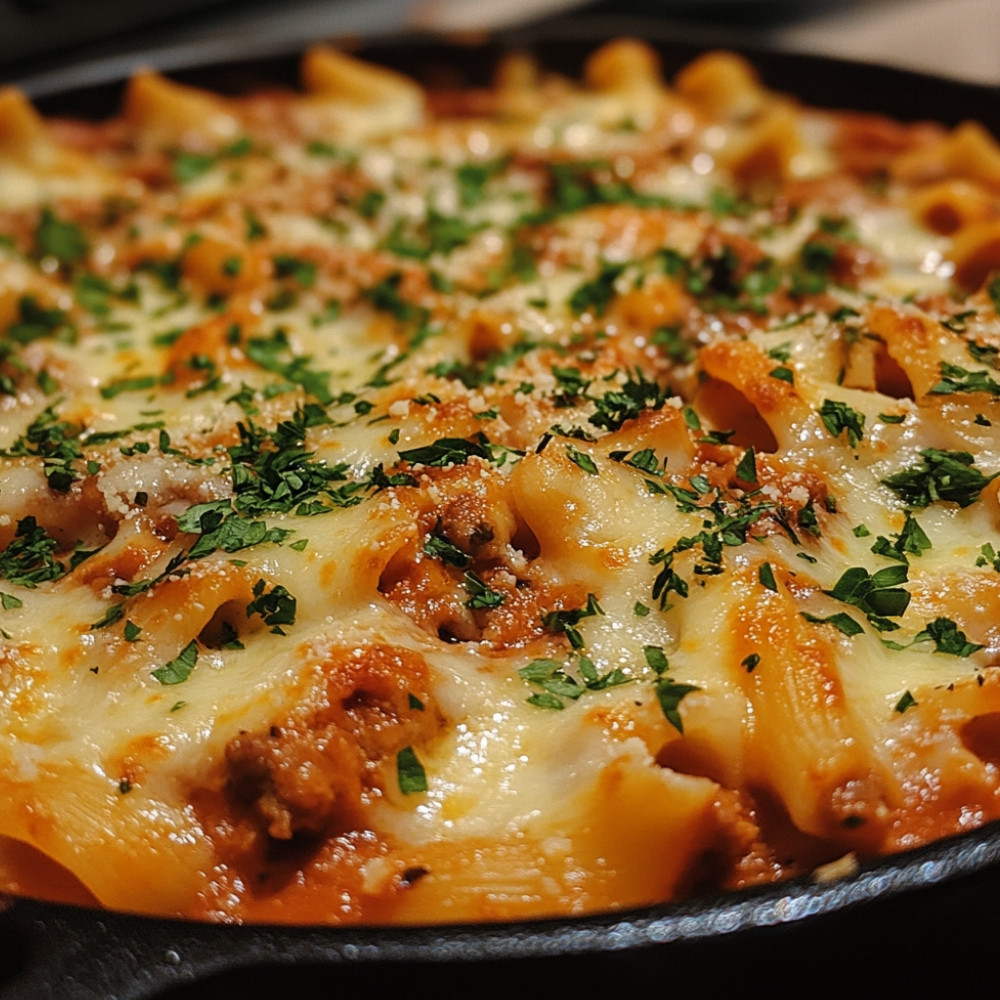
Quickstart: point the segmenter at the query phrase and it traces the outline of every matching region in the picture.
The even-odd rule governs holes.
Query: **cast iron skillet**
[[[1000,823],[862,867],[855,875],[826,884],[809,878],[766,888],[605,915],[514,923],[407,928],[344,928],[206,925],[109,913],[24,899],[0,901],[0,1000],[199,1000],[203,998],[330,997],[359,992],[410,997],[518,994],[581,997],[638,991],[761,994],[825,995],[888,988],[896,992],[995,985],[992,962],[1000,918]],[[1000,133],[1000,97],[995,90],[844,61],[771,53],[750,53],[770,87],[796,93],[810,104],[883,112],[906,120],[933,119],[953,124],[974,117]],[[434,83],[485,82],[497,54],[511,47],[531,47],[547,66],[576,75],[584,57],[601,39],[628,32],[658,43],[668,75],[698,54],[696,48],[657,37],[649,22],[604,24],[568,19],[524,33],[511,33],[474,48],[427,38],[366,45],[364,54]],[[293,83],[298,56],[285,54],[245,60],[236,51],[230,61],[172,75],[230,93],[266,82]],[[101,117],[116,109],[122,82],[40,100],[44,112]]]

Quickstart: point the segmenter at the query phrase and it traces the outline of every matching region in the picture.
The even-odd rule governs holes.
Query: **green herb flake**
[[[447,564],[463,570],[471,564],[471,556],[449,540],[444,533],[439,523],[427,538],[423,550],[425,554],[438,559]]]
[[[121,620],[124,616],[124,608],[123,604],[117,604],[109,607],[102,618],[89,626],[90,630],[96,630],[104,628]]]
[[[197,662],[198,654],[197,642],[193,639],[180,653],[175,659],[169,661],[161,667],[152,672],[152,676],[163,685],[173,685],[182,683],[188,679]]]
[[[679,711],[680,702],[690,693],[701,690],[698,686],[675,682],[667,678],[662,678],[655,683],[654,690],[662,711],[667,720],[679,733],[683,733],[683,723]]]
[[[180,150],[173,155],[172,166],[172,177],[178,184],[187,184],[206,174],[216,164],[218,157],[213,154],[186,151]]]
[[[833,437],[837,437],[846,430],[848,441],[851,447],[856,447],[862,439],[865,422],[865,415],[840,401],[824,400],[819,411],[822,420],[826,428]]]
[[[29,515],[17,522],[14,537],[5,549],[0,552],[0,576],[15,584],[32,588],[43,582],[60,578],[67,571],[67,567],[53,557],[59,543],[39,526],[34,516]]]
[[[39,221],[35,231],[35,241],[40,255],[53,257],[63,265],[72,265],[84,258],[89,251],[89,245],[79,225],[61,219],[54,214],[49,207],[42,209]]]
[[[598,476],[598,469],[592,457],[586,453],[580,451],[573,446],[568,444],[566,447],[566,453],[571,462],[572,462],[590,475]]]
[[[572,293],[568,300],[568,304],[575,316],[589,312],[597,317],[603,316],[615,293],[615,283],[625,269],[623,264],[604,265],[597,277],[582,284]]]
[[[859,608],[875,625],[884,624],[881,618],[902,616],[910,601],[910,593],[899,585],[907,581],[908,567],[904,564],[890,566],[871,574],[864,567],[852,567],[844,571],[832,589],[823,592],[836,599]]]
[[[932,547],[932,543],[915,518],[908,512],[902,529],[894,546],[901,552],[919,556]]]
[[[315,284],[317,273],[317,266],[315,262],[285,254],[277,254],[272,259],[276,277],[292,280],[304,288],[310,288]]]
[[[926,624],[925,629],[915,636],[914,642],[927,641],[933,642],[935,647],[934,652],[965,658],[984,648],[984,645],[970,642],[964,634],[950,618],[940,617]]]
[[[759,566],[758,576],[759,582],[767,589],[777,594],[778,590],[773,570],[769,562],[764,562]]]
[[[647,664],[657,675],[661,675],[668,670],[669,666],[668,660],[661,646],[647,645],[644,648],[644,654]]]
[[[975,565],[981,567],[991,565],[994,570],[1000,574],[1000,557],[993,547],[991,543],[986,543],[981,546],[979,556],[977,557]]]
[[[755,449],[751,446],[744,454],[737,465],[735,471],[736,477],[747,483],[754,484],[758,483],[757,474]]]
[[[425,770],[412,747],[408,745],[396,753],[398,787],[403,794],[407,795],[425,792],[429,789]]]
[[[836,628],[843,634],[849,637],[861,634],[865,629],[851,616],[843,612],[824,617],[816,616],[806,612],[801,612],[802,617],[807,621],[814,624],[829,624]]]
[[[1000,396],[1000,385],[986,370],[971,371],[946,362],[940,362],[941,380],[929,390],[929,394],[938,395],[946,395],[958,393],[973,393],[982,392],[995,397]]]
[[[985,476],[974,467],[974,457],[968,452],[928,448],[921,451],[921,461],[881,481],[895,492],[911,508],[926,507],[937,501],[948,501],[957,503],[959,507],[965,508],[976,502],[981,492],[997,475]]]
[[[487,447],[488,442],[482,434],[474,440],[468,440],[461,438],[442,438],[430,445],[398,451],[399,458],[414,465],[424,465],[434,467],[444,467],[467,464],[469,459],[473,456],[488,460],[492,460],[492,454]]]
[[[761,658],[759,653],[751,653],[741,661],[741,666],[743,666],[748,673],[752,673],[759,664]]]
[[[576,627],[584,618],[605,614],[594,594],[590,593],[587,598],[587,604],[582,608],[563,610],[559,610],[543,614],[542,623],[550,631],[556,633],[565,633],[573,649],[581,649],[584,645],[582,635]]]
[[[534,707],[549,710],[564,710],[565,704],[559,697],[547,692],[536,692],[526,699],[527,703]]]
[[[505,602],[506,598],[503,593],[492,590],[478,575],[471,571],[467,571],[463,578],[463,585],[470,598],[465,602],[465,606],[473,610],[486,610],[498,608]]]
[[[247,619],[258,614],[267,626],[271,626],[271,633],[285,635],[280,626],[294,624],[296,619],[297,602],[295,597],[289,593],[285,587],[279,584],[268,590],[264,579],[258,579],[253,588],[254,600],[247,605],[245,611]]]

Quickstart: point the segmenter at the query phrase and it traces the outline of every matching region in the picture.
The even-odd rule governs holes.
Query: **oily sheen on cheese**
[[[948,128],[810,108],[766,89],[740,57],[709,53],[666,82],[650,48],[624,39],[593,52],[576,83],[512,54],[489,89],[436,90],[324,47],[303,58],[303,90],[223,98],[145,72],[131,80],[119,116],[100,124],[44,119],[14,90],[0,97],[0,891],[190,918],[345,923],[476,921],[601,911],[788,878],[845,857],[892,853],[980,825],[1000,815],[1000,408],[1000,146],[976,124]]]

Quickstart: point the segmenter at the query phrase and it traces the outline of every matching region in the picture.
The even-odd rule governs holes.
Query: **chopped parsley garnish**
[[[302,287],[311,288],[315,283],[317,272],[317,266],[315,262],[285,254],[278,254],[272,258],[276,277],[293,280]]]
[[[80,227],[74,223],[61,219],[49,208],[45,206],[42,210],[35,232],[35,241],[39,255],[53,257],[63,265],[74,265],[85,257],[89,251],[89,245]]]
[[[569,664],[550,659],[536,659],[518,670],[519,677],[542,690],[526,699],[528,703],[538,708],[560,710],[566,707],[563,699],[575,701],[588,691],[598,691],[630,682],[631,678],[619,668],[614,668],[601,675],[590,657],[581,654],[577,658],[576,666],[578,677],[574,677],[569,671]]]
[[[908,709],[917,705],[918,703],[909,690],[906,690],[895,705],[895,711],[901,714],[908,710]]]
[[[66,567],[53,555],[60,544],[40,526],[33,516],[29,515],[18,522],[9,545],[0,554],[0,576],[23,587],[34,587],[48,580],[58,580],[66,571]]]
[[[629,375],[619,388],[613,389],[594,399],[595,413],[589,418],[589,422],[596,427],[611,431],[619,429],[627,420],[635,418],[648,409],[660,410],[671,394],[670,390],[661,388],[655,381],[647,379],[639,369]]]
[[[76,463],[83,458],[79,439],[83,429],[81,425],[59,419],[54,403],[44,409],[30,424],[23,435],[17,439],[9,449],[0,451],[0,455],[7,457],[33,456],[41,458],[43,472],[50,488],[58,492],[67,493],[81,474]]]
[[[254,516],[270,513],[283,513],[298,508],[300,513],[318,513],[331,509],[321,504],[317,507],[302,507],[323,494],[337,506],[344,506],[333,499],[336,491],[330,484],[347,479],[347,466],[343,464],[330,466],[314,457],[304,446],[307,429],[330,422],[322,408],[312,404],[298,409],[291,420],[280,422],[273,432],[264,431],[250,422],[237,424],[240,443],[229,448],[235,505],[240,512]]]
[[[655,330],[650,338],[651,343],[662,349],[667,358],[679,364],[686,364],[691,362],[695,359],[697,351],[695,345],[692,340],[685,336],[680,325],[663,326]]]
[[[751,446],[744,454],[737,465],[735,471],[736,477],[745,482],[753,484],[757,484],[757,473],[755,449]]]
[[[688,597],[688,583],[674,570],[674,560],[678,555],[697,548],[701,548],[701,558],[695,563],[694,572],[699,575],[714,575],[722,572],[723,551],[725,547],[737,547],[746,542],[749,529],[762,517],[775,509],[774,503],[767,501],[754,502],[759,499],[755,493],[733,499],[722,498],[702,476],[694,476],[689,479],[690,489],[670,484],[665,485],[666,491],[673,496],[681,512],[704,514],[703,530],[694,535],[680,538],[670,550],[660,549],[649,558],[650,565],[661,567],[653,584],[652,595],[662,608],[667,608],[669,593],[676,593],[681,597]],[[704,502],[709,495],[715,495],[709,503]]]
[[[315,370],[309,366],[311,358],[307,356],[294,355],[286,331],[278,327],[270,337],[250,337],[243,346],[246,356],[261,368],[278,375],[290,383],[301,386],[304,390],[325,405],[333,404],[334,398],[329,387],[330,372]]]
[[[446,564],[462,569],[467,568],[471,562],[471,556],[449,540],[443,532],[440,521],[428,537],[423,549],[424,553],[440,560]]]
[[[291,625],[295,623],[297,603],[296,598],[288,592],[286,588],[279,584],[268,590],[264,579],[258,579],[253,588],[254,599],[245,607],[247,619],[256,614],[260,616],[272,633],[284,635],[281,625]]]
[[[581,634],[576,626],[585,618],[605,614],[594,594],[590,593],[587,597],[587,603],[583,608],[553,611],[542,615],[542,623],[552,633],[565,633],[573,649],[582,649],[585,644]]]
[[[356,209],[361,216],[366,219],[373,219],[378,213],[387,200],[387,196],[385,192],[378,188],[370,188],[359,197],[355,205]]]
[[[405,795],[420,793],[428,791],[428,784],[425,769],[411,746],[407,746],[397,752],[396,756],[398,785],[401,792]]]
[[[266,542],[281,543],[293,532],[289,529],[269,528],[264,522],[243,517],[234,510],[230,499],[224,499],[194,505],[177,518],[178,530],[188,533],[194,533],[200,536],[188,552],[187,559],[199,559],[220,549],[231,553]]]
[[[554,162],[546,165],[550,182],[550,192],[546,207],[523,220],[529,223],[544,222],[563,214],[570,214],[592,205],[607,204],[631,204],[639,206],[653,206],[670,204],[668,200],[654,195],[643,194],[621,179],[615,178],[607,161]]]
[[[107,317],[112,307],[112,301],[118,294],[109,282],[98,275],[87,272],[76,274],[73,288],[75,301],[83,308],[97,317]]]
[[[1000,385],[986,370],[971,371],[956,365],[941,361],[940,368],[942,379],[929,390],[929,394],[944,395],[958,393],[968,393],[983,392],[995,397],[1000,397]]]
[[[661,646],[646,645],[643,650],[645,659],[648,666],[659,676],[669,669],[669,662]]]
[[[797,513],[796,518],[799,528],[810,533],[815,537],[821,537],[821,531],[813,499],[810,497],[806,504]]]
[[[846,430],[848,441],[851,447],[856,447],[862,439],[865,422],[865,415],[840,401],[824,400],[820,408],[819,413],[826,428],[833,437],[837,437]]]
[[[986,647],[983,645],[970,642],[954,621],[946,617],[939,617],[927,623],[924,629],[916,635],[914,642],[929,641],[934,642],[935,652],[965,658]]]
[[[490,180],[502,173],[507,164],[506,158],[499,158],[491,161],[465,163],[456,168],[455,177],[460,203],[464,209],[480,204],[486,197],[486,187]]]
[[[591,475],[597,476],[599,471],[592,457],[586,453],[578,450],[573,445],[567,444],[566,449],[567,458],[585,472]]]
[[[469,597],[465,602],[465,606],[473,610],[490,610],[502,606],[507,597],[501,592],[492,590],[477,574],[471,571],[466,571],[463,577],[463,585]]]
[[[217,157],[211,154],[185,151],[179,151],[173,155],[172,172],[173,178],[177,183],[184,184],[192,182],[207,173],[217,163]]]
[[[580,285],[569,297],[568,304],[573,313],[577,315],[589,312],[598,317],[603,316],[615,293],[615,283],[626,267],[621,264],[605,264],[597,277]]]
[[[100,392],[101,397],[108,400],[112,399],[124,392],[134,392],[151,390],[161,383],[161,377],[154,375],[140,376],[126,377],[115,380],[101,387]]]
[[[383,243],[384,248],[399,256],[423,260],[434,254],[448,255],[459,247],[467,244],[474,234],[484,228],[485,223],[471,223],[459,217],[445,215],[431,208],[421,223],[414,228],[399,219]]]
[[[899,628],[898,624],[888,619],[904,614],[910,600],[910,592],[899,585],[907,581],[908,567],[904,564],[890,566],[871,574],[863,567],[852,567],[844,572],[832,589],[823,591],[835,599],[856,607],[865,614],[873,627],[880,631],[892,631]]]
[[[191,640],[175,659],[169,661],[161,667],[152,672],[152,676],[163,685],[173,685],[181,683],[188,679],[196,664],[198,656],[198,648],[196,640]]]
[[[882,536],[878,537],[871,549],[872,552],[903,562],[907,562],[907,555],[919,556],[932,547],[930,540],[913,516],[908,511],[903,528],[894,542]]]
[[[760,583],[767,589],[773,592],[777,593],[777,585],[772,567],[769,562],[765,562],[760,565],[758,572],[758,578]]]
[[[981,492],[997,475],[986,477],[974,467],[974,457],[968,452],[928,448],[921,451],[922,461],[889,477],[881,482],[890,487],[910,508],[923,508],[938,500],[955,502],[961,507],[967,507],[976,502]]]
[[[399,290],[403,277],[402,271],[394,271],[376,285],[364,290],[363,293],[376,309],[387,312],[402,322],[425,322],[429,316],[426,309],[402,297]]]
[[[241,137],[215,153],[197,152],[182,150],[174,152],[172,162],[172,174],[175,181],[180,184],[186,184],[196,180],[207,173],[222,159],[242,157],[251,152],[253,145],[249,138]]]
[[[850,615],[842,612],[824,617],[817,616],[806,612],[801,612],[802,617],[807,621],[814,624],[828,624],[834,626],[843,634],[850,637],[864,632],[863,627]]]
[[[998,554],[991,543],[986,543],[980,547],[980,555],[977,557],[975,565],[979,567],[991,565],[994,570],[1000,574],[1000,554]]]
[[[680,703],[689,693],[702,690],[694,685],[675,682],[667,678],[662,678],[655,683],[655,693],[665,718],[678,732],[683,733],[683,723],[679,711]]]
[[[967,332],[968,320],[976,316],[976,310],[966,310],[953,314],[946,319],[941,321],[941,326],[952,332],[962,334]]]
[[[90,625],[90,630],[96,630],[104,628],[121,620],[124,616],[124,608],[123,604],[117,604],[109,607],[103,617],[98,621]]]
[[[994,274],[987,284],[987,291],[995,312],[1000,313],[1000,275]]]
[[[63,340],[71,340],[75,334],[74,328],[70,325],[68,314],[63,310],[55,307],[49,308],[42,307],[33,296],[25,295],[18,300],[19,319],[7,327],[5,335],[8,339],[22,345],[41,339],[50,337]]]
[[[490,461],[494,458],[492,451],[488,448],[489,441],[480,433],[474,441],[461,438],[442,438],[430,445],[407,449],[398,452],[401,459],[412,464],[439,467],[467,464],[469,459],[474,456]]]

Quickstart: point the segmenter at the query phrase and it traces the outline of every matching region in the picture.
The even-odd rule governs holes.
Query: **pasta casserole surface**
[[[754,885],[923,844],[1000,816],[1000,360],[1000,145],[973,122],[953,128],[809,108],[764,86],[740,56],[710,52],[666,82],[650,47],[624,39],[594,51],[579,82],[552,75],[520,53],[503,59],[491,88],[432,89],[324,46],[305,54],[301,90],[225,97],[142,72],[130,81],[120,114],[101,124],[42,118],[16,90],[0,97],[0,891],[197,919],[333,923],[480,921],[604,911]]]

